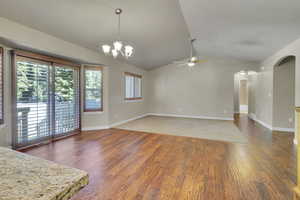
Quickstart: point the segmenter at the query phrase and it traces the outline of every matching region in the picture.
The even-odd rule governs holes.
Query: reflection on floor
[[[146,132],[152,133],[171,134],[169,135],[184,136],[198,138],[214,140],[218,140],[231,142],[242,143],[247,143],[247,137],[241,133],[235,124],[231,121],[216,120],[194,119],[188,118],[166,117],[148,116],[143,118],[129,122],[125,124],[115,127],[121,129]]]
[[[285,133],[272,133],[244,116],[236,119],[235,123],[241,130],[241,134],[247,135],[249,142],[245,144],[241,144],[166,135],[153,134],[115,129],[88,132],[47,145],[28,150],[27,153],[63,164],[85,170],[90,173],[90,184],[76,195],[72,200],[118,200],[122,199],[181,200],[187,199],[198,200],[283,200],[292,199],[292,190],[296,182],[296,155],[293,143],[293,134]]]

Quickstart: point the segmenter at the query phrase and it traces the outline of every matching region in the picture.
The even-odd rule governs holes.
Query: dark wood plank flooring
[[[246,116],[236,117],[235,122],[242,132],[249,137],[249,144],[240,144],[155,134],[136,132],[114,129],[90,132],[82,132],[82,134],[58,141],[54,143],[26,150],[26,153],[87,171],[90,176],[90,184],[75,196],[72,200],[138,200],[142,199],[149,200],[265,200],[273,199],[280,200],[292,200],[292,189],[296,183],[296,154],[293,142],[293,134],[285,133],[271,132],[250,120]]]

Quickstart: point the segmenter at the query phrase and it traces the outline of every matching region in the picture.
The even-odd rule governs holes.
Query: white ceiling
[[[198,53],[203,56],[229,57],[249,61],[261,61],[274,53],[286,45],[300,37],[300,0],[213,0],[179,0],[187,26],[192,37],[198,38],[195,47]]]
[[[122,18],[122,39],[128,41],[136,48],[135,56],[127,62],[143,68],[149,69],[161,66],[176,60],[183,59],[189,55],[189,34],[198,39],[195,46],[200,57],[227,57],[250,61],[261,61],[294,40],[300,37],[300,0],[294,0],[180,0],[176,0],[59,0],[0,0],[0,16],[12,20],[71,42],[96,51],[98,43],[107,43],[115,39],[117,30],[117,19],[114,13],[114,8],[121,7],[124,11]]]
[[[114,13],[114,9],[119,7],[123,9],[121,24],[122,39],[127,41],[133,45],[136,50],[135,55],[128,62],[142,68],[148,69],[164,65],[176,60],[186,58],[189,54],[189,33],[180,10],[178,0],[106,0],[7,0],[0,0],[0,16],[14,21],[71,42],[88,48],[97,51],[99,43],[108,43],[112,41],[116,38],[117,30],[117,17]]]

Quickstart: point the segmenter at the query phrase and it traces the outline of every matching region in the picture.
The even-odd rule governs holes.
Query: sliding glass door
[[[22,147],[68,135],[80,130],[80,109],[79,86],[79,68],[71,66],[42,61],[40,59],[30,58],[22,56],[14,55],[13,84],[13,99],[15,102],[14,114],[15,124],[13,124],[14,134],[14,147],[17,148]]]

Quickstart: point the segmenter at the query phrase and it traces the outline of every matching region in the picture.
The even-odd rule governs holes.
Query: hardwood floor
[[[250,200],[266,200],[270,199],[287,200],[292,199],[292,189],[296,184],[296,156],[292,133],[285,133],[271,132],[245,117],[236,118],[235,123],[249,139],[249,144],[240,144],[164,135],[144,133],[113,129],[100,131],[88,132],[47,145],[27,150],[26,153],[40,157],[70,166],[85,170],[90,174],[90,184],[78,193],[72,200],[118,200],[124,199],[129,200],[133,199],[138,200],[142,199],[151,200]]]

